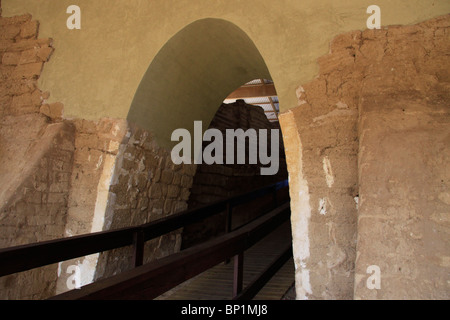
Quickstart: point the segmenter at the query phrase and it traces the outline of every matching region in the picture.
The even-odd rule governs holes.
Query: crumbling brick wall
[[[355,299],[437,299],[448,300],[450,296],[448,278],[450,269],[449,258],[450,166],[450,14],[410,26],[395,26],[382,30],[362,32],[360,43],[361,60],[365,63],[367,70],[360,95],[359,112],[359,186],[360,200],[358,214],[358,237],[355,284]],[[377,266],[380,274],[366,271],[371,266]],[[379,282],[372,278],[379,276]]]
[[[444,278],[448,271],[445,249],[439,244],[447,241],[446,220],[441,213],[448,209],[448,172],[443,161],[448,153],[449,117],[448,73],[449,67],[449,15],[411,26],[392,26],[376,30],[354,31],[335,37],[330,46],[330,53],[319,59],[320,73],[316,79],[297,88],[298,106],[279,116],[285,141],[290,179],[291,200],[297,297],[301,299],[402,298],[437,298],[449,297]],[[366,271],[371,264],[381,267],[382,289],[371,290],[365,284],[369,276]]]
[[[0,117],[11,115],[22,115],[28,113],[39,113],[40,111],[48,116],[60,117],[57,111],[62,109],[60,104],[50,104],[43,103],[49,94],[40,90],[37,86],[37,81],[43,68],[44,63],[48,61],[53,51],[52,44],[52,39],[38,39],[38,31],[39,25],[38,21],[32,20],[32,16],[27,14],[22,16],[8,17],[0,17],[0,53],[1,61],[0,68],[1,72],[0,85]]]
[[[5,118],[0,123],[0,134],[2,142],[2,153],[0,160],[2,167],[0,178],[4,192],[0,209],[0,248],[3,248],[55,239],[63,237],[66,224],[68,199],[73,160],[73,126],[67,123],[43,124],[43,134],[34,136],[24,135],[28,130],[15,134],[21,138],[32,138],[27,149],[22,153],[11,150],[10,145],[14,145],[15,139],[4,139],[5,126]],[[55,280],[57,272],[57,264],[0,278],[0,298],[5,299],[39,299],[47,297],[55,293]],[[13,119],[20,122],[8,123],[16,130],[18,126],[28,125],[35,128],[37,121],[36,116],[27,115]],[[23,156],[25,160],[9,161],[5,158]]]
[[[73,142],[74,128],[70,123],[55,122],[51,118],[61,118],[61,104],[46,104],[49,94],[41,91],[37,85],[44,63],[48,61],[53,51],[51,39],[38,39],[38,31],[39,23],[28,14],[9,18],[0,17],[0,182],[0,248],[59,238],[63,236],[66,222],[67,206],[73,160],[74,140]],[[39,299],[55,293],[55,279],[57,272],[57,264],[0,278],[0,297],[4,299]]]
[[[130,125],[127,137],[122,143],[118,156],[114,176],[111,182],[109,208],[105,217],[105,229],[114,229],[127,226],[140,225],[187,209],[187,202],[197,166],[184,164],[176,165],[172,162],[170,152],[158,145],[150,133],[135,126]],[[132,252],[131,248],[122,248],[100,255],[96,275],[97,279],[109,276],[128,269],[132,267],[131,262]],[[182,230],[177,230],[161,237],[147,242],[145,247],[144,262],[163,257],[180,250]]]

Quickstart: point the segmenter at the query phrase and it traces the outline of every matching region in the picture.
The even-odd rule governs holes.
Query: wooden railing
[[[173,215],[144,225],[101,232],[3,249],[0,249],[0,276],[11,274],[91,254],[131,245],[134,251],[133,262],[135,268],[112,277],[85,286],[78,290],[71,291],[55,297],[55,299],[90,299],[135,298],[137,292],[141,292],[138,297],[153,298],[176,285],[213,266],[236,255],[235,261],[236,269],[234,297],[248,299],[249,293],[242,292],[241,278],[242,252],[248,248],[289,217],[289,204],[285,203],[279,207],[278,190],[287,189],[287,180],[252,192],[216,202],[212,204]],[[225,211],[228,215],[227,234],[159,260],[143,265],[144,247],[145,242],[203,219]],[[272,193],[272,204],[270,209],[276,209],[261,217],[234,231],[231,230],[232,208],[239,205],[264,196]],[[266,277],[271,274],[274,270],[266,270]],[[289,248],[284,252],[292,252]],[[257,283],[254,288],[261,284]]]

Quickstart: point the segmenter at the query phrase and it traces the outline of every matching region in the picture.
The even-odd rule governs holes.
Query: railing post
[[[241,293],[243,288],[243,273],[244,253],[242,252],[240,253],[234,257],[234,266],[233,287],[233,297],[235,297]]]
[[[143,230],[140,229],[133,234],[133,261],[134,267],[137,267],[143,265],[144,251],[144,234]]]

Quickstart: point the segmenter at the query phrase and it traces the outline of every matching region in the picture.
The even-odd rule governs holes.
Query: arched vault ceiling
[[[139,86],[132,103],[128,116],[129,120],[154,133],[161,144],[166,145],[170,142],[171,133],[178,128],[191,128],[195,120],[204,120],[204,126],[208,126],[215,113],[222,102],[230,93],[243,84],[255,78],[266,78],[270,79],[270,75],[262,57],[254,44],[244,32],[232,23],[218,19],[202,19],[189,25],[169,40],[152,61]]]

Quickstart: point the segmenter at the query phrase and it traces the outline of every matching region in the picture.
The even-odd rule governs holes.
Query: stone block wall
[[[75,119],[71,121],[75,129],[74,138],[74,155],[73,168],[70,178],[70,188],[67,207],[67,219],[64,236],[67,237],[101,231],[105,230],[104,221],[110,195],[109,188],[116,163],[116,159],[119,152],[119,148],[127,132],[127,121],[111,119],[101,119],[97,121],[89,121],[81,119]],[[98,254],[65,261],[60,263],[57,284],[57,293],[68,291],[67,280],[72,275],[70,266],[79,266],[81,275],[81,286],[92,282],[96,269]]]
[[[67,123],[48,124],[38,115],[27,115],[12,119],[10,118],[0,121],[0,134],[2,145],[0,179],[2,183],[2,193],[0,209],[0,248],[4,248],[14,246],[61,238],[64,234],[67,216],[67,208],[70,186],[70,177],[72,172],[74,143],[73,138],[74,127]],[[55,293],[57,265],[51,265],[46,267],[36,269],[0,278],[0,299],[41,299]],[[18,126],[26,126],[26,128],[40,129],[40,134],[28,129],[22,131],[12,137],[4,131],[16,130]],[[28,140],[27,148],[16,148],[22,143],[21,139]],[[35,125],[40,122],[40,126]]]
[[[170,152],[164,148],[160,148],[151,135],[146,131],[134,126],[130,126],[127,137],[122,143],[116,162],[116,166],[110,188],[108,208],[106,212],[104,229],[112,229],[143,224],[187,209],[187,202],[197,165],[188,165],[184,164],[176,165],[171,160]],[[96,278],[106,277],[128,269],[132,267],[131,262],[132,253],[131,248],[122,248],[100,255]],[[146,243],[144,261],[146,262],[169,255],[180,250],[182,230],[178,230]]]
[[[68,204],[68,212],[65,236],[71,236],[143,224],[186,209],[196,165],[174,165],[171,160],[169,151],[159,146],[150,133],[131,124],[125,120],[105,119],[94,121],[77,119],[72,121],[76,129],[75,137],[74,165],[71,177],[71,186]],[[110,276],[131,268],[132,248],[121,248],[111,251],[70,260],[60,263],[58,276],[57,293],[68,291],[67,281],[71,275],[69,266],[79,266],[81,275],[81,285],[86,285],[97,279]],[[145,262],[176,252],[180,249],[181,237],[180,230],[146,243]]]

